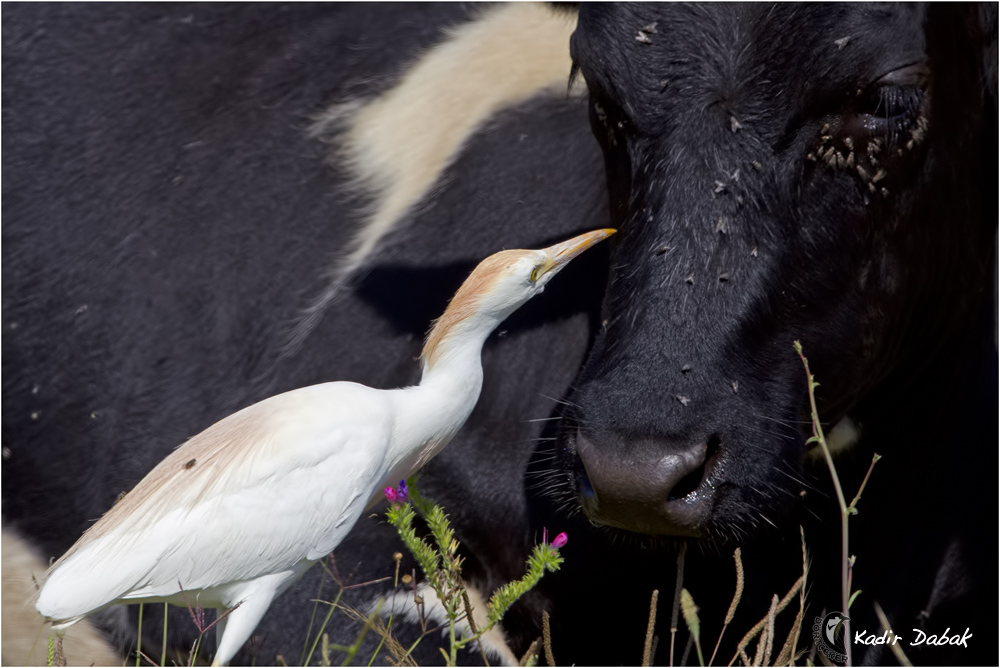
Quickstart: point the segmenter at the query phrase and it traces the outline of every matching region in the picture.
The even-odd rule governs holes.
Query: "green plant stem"
[[[31,660],[36,649],[39,641],[42,635],[45,628],[45,624],[39,626],[39,630],[37,634],[29,651],[28,656],[24,663],[27,665],[31,665]]]
[[[670,644],[669,665],[674,666],[674,657],[675,641],[679,617],[681,597],[681,591],[683,587],[683,581],[684,563],[687,547],[687,543],[683,542],[680,547],[677,559],[677,573],[672,610],[670,632]]]
[[[189,659],[189,666],[193,666],[196,664],[199,651],[200,651],[200,644],[202,640],[204,633],[200,632],[198,637],[195,642],[194,647]]]
[[[343,588],[338,593],[334,600],[330,605],[329,610],[312,644],[305,661],[301,664],[306,665],[311,665],[311,658],[313,655],[324,631],[343,593]]]
[[[164,611],[163,634],[161,653],[161,661],[160,666],[163,667],[166,665],[167,644],[168,620],[168,614],[169,604],[164,602]]]
[[[372,666],[376,658],[380,652],[385,642],[387,635],[391,635],[394,616],[395,606],[393,606],[389,616],[388,622],[386,626],[386,635],[381,636],[378,644],[367,665]],[[393,588],[394,592],[398,588],[399,582],[399,573],[402,556],[402,553],[397,552],[394,556],[395,563],[395,567]]]
[[[326,573],[324,570],[321,575],[319,588],[316,597],[309,624],[307,631],[306,639],[303,646],[299,664],[306,665],[305,660],[307,649],[309,645],[309,638],[311,634],[318,608],[319,603],[322,598],[322,591],[325,584],[326,577]]]
[[[141,658],[142,628],[143,618],[144,604],[140,602],[139,607],[138,629],[137,646],[136,667],[138,668],[141,664]]]
[[[851,503],[849,507],[851,511],[856,513],[856,508],[858,501],[859,501],[872,472],[875,464],[881,459],[881,455],[874,453],[873,456],[872,461],[866,474],[861,484],[857,493]]]
[[[889,647],[900,665],[909,667],[913,665],[905,654],[902,648],[894,642],[890,642]],[[879,620],[884,630],[893,633],[887,618],[879,603],[875,601],[874,609]]]
[[[347,650],[346,655],[341,664],[341,667],[351,665],[370,629],[374,628],[374,624],[373,620],[377,618],[381,611],[385,599],[381,599],[377,605],[375,610],[369,615],[359,635]],[[369,663],[370,666],[375,656]],[[327,634],[323,633],[324,637]]]
[[[457,663],[457,655],[458,647],[456,643],[456,615],[450,604],[446,608],[449,621],[450,645],[450,666],[455,666]]]
[[[842,610],[845,617],[844,621],[846,665],[851,666],[852,662],[850,622],[848,616],[850,594],[849,587],[850,569],[849,558],[849,536],[848,521],[850,513],[834,463],[819,419],[814,390],[817,385],[810,370],[808,361],[802,351],[801,343],[796,341],[794,346],[804,366],[807,375],[810,406],[814,438],[818,441],[823,453],[833,481],[837,498],[841,513],[841,535],[842,539],[841,560],[841,588]]]

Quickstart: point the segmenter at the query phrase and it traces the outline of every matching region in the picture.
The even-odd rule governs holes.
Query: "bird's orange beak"
[[[607,228],[589,232],[544,249],[548,257],[550,264],[546,269],[546,273],[559,270],[573,259],[592,246],[616,233],[616,229]]]

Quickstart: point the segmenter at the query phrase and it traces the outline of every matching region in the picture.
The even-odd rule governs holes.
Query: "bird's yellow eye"
[[[535,282],[538,280],[540,272],[541,266],[539,265],[534,268],[530,276],[530,281]]]

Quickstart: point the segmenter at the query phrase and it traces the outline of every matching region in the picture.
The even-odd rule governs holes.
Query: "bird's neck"
[[[442,340],[431,361],[423,358],[423,373],[420,384],[398,391],[393,443],[408,445],[395,448],[390,455],[391,477],[404,478],[421,467],[450,442],[469,416],[478,401],[483,379],[481,356],[483,344],[498,322],[482,319],[470,321],[451,324],[451,330]],[[412,450],[415,443],[420,444],[417,450]]]

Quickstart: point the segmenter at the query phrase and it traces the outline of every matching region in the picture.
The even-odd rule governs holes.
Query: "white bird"
[[[382,489],[420,469],[454,437],[475,407],[482,385],[481,349],[488,336],[505,318],[539,292],[572,258],[615,232],[609,228],[588,233],[542,250],[506,250],[488,257],[475,268],[429,333],[422,354],[422,379],[417,386],[382,391],[351,382],[328,382],[276,395],[230,415],[184,443],[161,462],[97,522],[49,569],[35,606],[59,631],[96,611],[118,603],[159,602],[232,611],[217,624],[218,646],[213,665],[226,664],[249,638],[272,601],[343,540],[365,509],[382,498]]]

